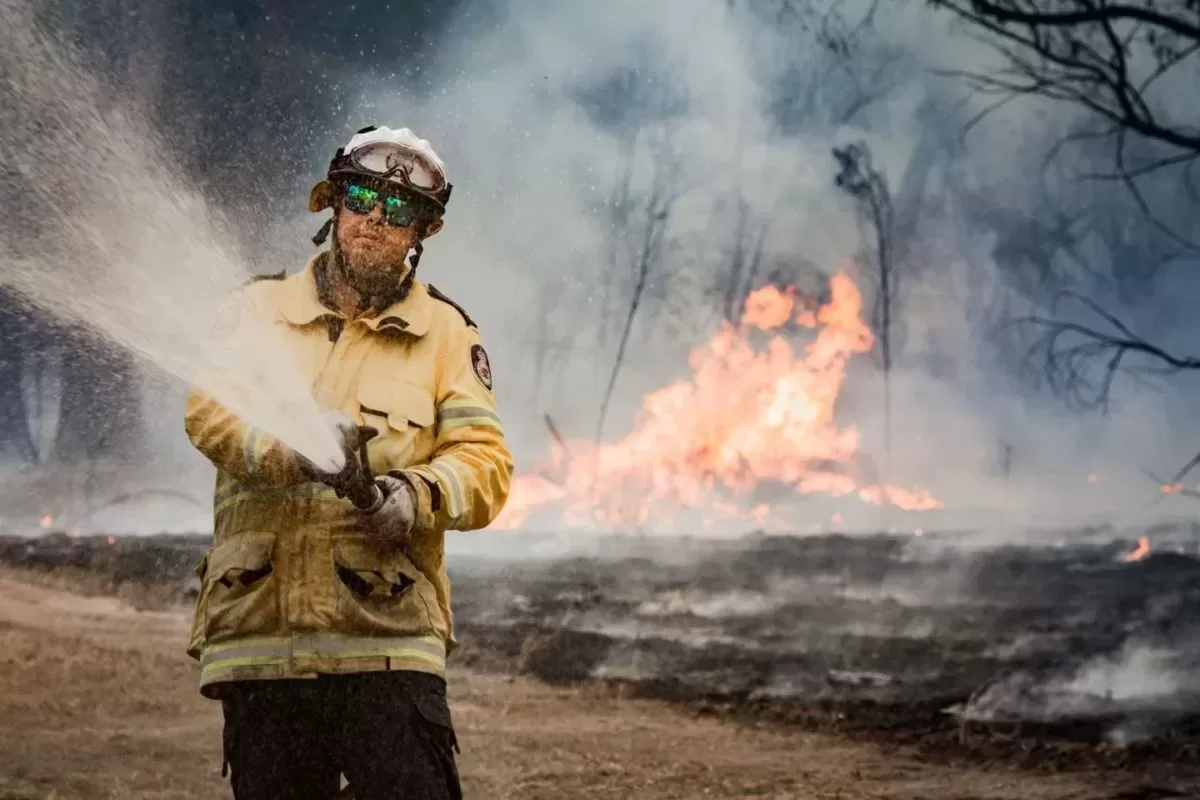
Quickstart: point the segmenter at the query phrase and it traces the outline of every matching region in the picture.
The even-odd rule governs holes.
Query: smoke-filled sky
[[[947,71],[991,69],[996,55],[923,2],[699,0],[554,4],[529,0],[464,0],[454,3],[165,3],[111,0],[108,15],[67,2],[40,4],[49,29],[78,43],[120,103],[141,109],[159,140],[154,147],[188,187],[228,220],[231,243],[252,273],[301,268],[321,221],[303,211],[306,193],[335,148],[365,123],[407,126],[434,143],[456,187],[444,231],[428,244],[421,275],[461,303],[479,323],[491,357],[502,412],[521,467],[532,468],[550,444],[543,416],[548,413],[569,440],[591,438],[646,242],[652,242],[652,263],[605,429],[612,441],[631,430],[642,395],[689,374],[688,352],[714,334],[728,305],[727,281],[734,264],[757,258],[758,270],[735,294],[770,283],[819,293],[836,270],[849,269],[871,302],[870,235],[835,182],[834,147],[864,141],[887,184],[905,237],[899,262],[891,483],[929,490],[946,505],[927,525],[1055,524],[1065,519],[1129,523],[1144,514],[1186,514],[1187,500],[1175,497],[1148,509],[1159,488],[1144,472],[1169,476],[1200,447],[1200,429],[1186,413],[1198,388],[1192,379],[1117,380],[1108,416],[1078,413],[1022,371],[1021,346],[1000,334],[1004,322],[1043,304],[1064,287],[1098,298],[1157,341],[1187,349],[1197,288],[1186,258],[1167,262],[1157,273],[1085,241],[1083,264],[1053,256],[1050,277],[1037,268],[1057,218],[1086,206],[1093,226],[1125,225],[1127,240],[1158,237],[1119,184],[1081,179],[1106,152],[1084,142],[1045,161],[1053,145],[1082,122],[1072,107],[1032,99],[1009,103],[976,122],[988,103]],[[883,461],[882,382],[871,354],[854,356],[839,406],[839,425],[860,428],[862,457],[878,472]],[[190,465],[181,480],[200,498],[207,475],[182,436],[178,384],[145,403],[159,463]],[[877,522],[872,509],[850,498],[797,505],[795,523],[820,526],[836,513],[852,526]],[[174,274],[155,291],[186,293],[190,277]],[[655,237],[644,236],[651,201],[659,202]],[[1178,212],[1164,178],[1161,209]],[[613,219],[622,197],[630,216]]]

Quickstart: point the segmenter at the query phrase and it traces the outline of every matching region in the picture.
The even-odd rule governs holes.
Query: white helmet
[[[443,214],[453,187],[446,179],[444,164],[427,140],[419,138],[408,128],[392,129],[385,127],[369,126],[357,132],[344,147],[338,150],[329,166],[326,179],[315,186],[310,194],[309,208],[314,212],[333,206],[334,193],[332,182],[349,179],[363,179],[396,184],[432,203],[431,216],[439,217]]]

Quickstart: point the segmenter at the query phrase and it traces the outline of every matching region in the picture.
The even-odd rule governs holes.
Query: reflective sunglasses
[[[389,195],[358,184],[351,183],[346,185],[343,206],[356,213],[369,214],[379,202],[383,201],[383,218],[388,224],[398,227],[409,227],[422,218],[423,214],[419,202],[404,196]]]

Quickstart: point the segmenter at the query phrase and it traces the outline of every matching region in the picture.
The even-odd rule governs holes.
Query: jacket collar
[[[286,278],[280,286],[278,309],[281,317],[289,323],[298,326],[308,325],[319,319],[333,317],[345,319],[344,315],[322,302],[318,281],[324,259],[328,257],[328,251],[323,251],[313,256],[302,271]],[[415,280],[407,297],[370,316],[362,317],[361,321],[374,331],[402,332],[419,337],[428,332],[432,314],[432,299],[421,281]]]

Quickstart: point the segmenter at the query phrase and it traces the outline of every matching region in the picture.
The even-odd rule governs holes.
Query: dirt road
[[[618,698],[600,689],[560,690],[509,677],[458,671],[451,675],[452,706],[462,742],[461,764],[467,798],[548,800],[562,798],[811,798],[923,800],[1042,800],[1170,796],[1141,792],[1139,775],[1115,783],[1112,776],[1080,775],[1047,777],[925,764],[912,757],[820,735],[749,729],[730,723],[692,717],[658,704]],[[197,696],[193,664],[180,652],[187,621],[185,611],[138,611],[114,598],[85,598],[8,577],[0,577],[0,800],[47,800],[51,798],[229,798],[219,771],[219,708]]]

